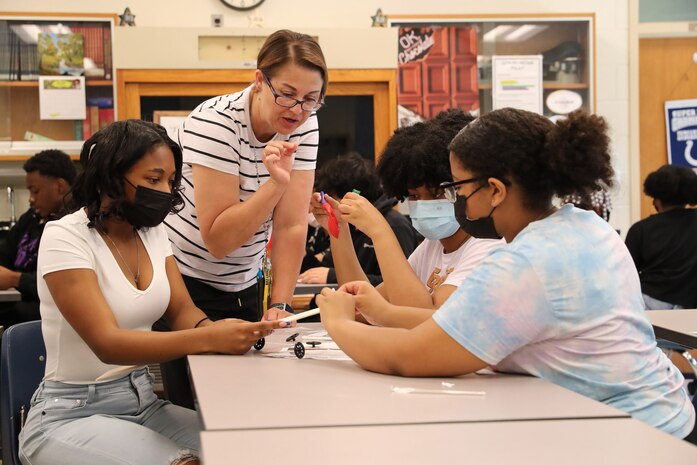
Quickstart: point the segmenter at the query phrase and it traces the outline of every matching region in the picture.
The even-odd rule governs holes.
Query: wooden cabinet
[[[76,156],[85,138],[115,117],[115,84],[112,56],[112,38],[116,15],[16,13],[0,13],[0,160],[22,160],[45,148],[57,148]],[[74,34],[80,36],[84,61],[84,68],[87,115],[86,120],[45,120],[40,118],[39,93],[39,81],[41,58],[38,49],[38,34]]]

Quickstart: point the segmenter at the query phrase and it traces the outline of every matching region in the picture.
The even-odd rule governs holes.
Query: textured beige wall
[[[354,42],[360,46],[352,46],[353,41],[361,41],[362,32],[370,33],[371,18],[379,6],[386,15],[416,15],[549,14],[594,13],[596,17],[596,112],[608,119],[613,145],[613,162],[618,174],[618,187],[613,193],[613,209],[611,223],[624,234],[632,222],[630,205],[636,201],[630,193],[632,167],[639,162],[639,154],[635,143],[630,147],[630,131],[635,129],[630,123],[630,56],[629,5],[637,0],[491,0],[484,2],[465,2],[461,0],[432,0],[428,2],[409,2],[401,0],[360,1],[316,0],[267,0],[253,12],[238,12],[225,7],[220,0],[132,0],[126,3],[120,0],[104,0],[89,2],[82,0],[62,0],[59,4],[46,0],[0,0],[0,11],[41,11],[99,13],[121,13],[127,4],[136,17],[137,28],[176,28],[184,35],[190,34],[189,28],[200,29],[211,27],[211,14],[223,14],[224,29],[254,31],[259,24],[270,30],[282,28],[305,30],[309,28],[336,30],[336,37],[345,37],[337,47],[342,47],[347,61],[363,63],[362,68],[367,68],[378,55],[370,42]],[[122,53],[137,53],[139,48],[153,46],[138,42],[137,47],[117,50],[120,61]],[[175,55],[183,51],[172,46],[167,53]],[[159,57],[151,56],[151,60],[159,61]]]
[[[250,37],[249,43],[256,49],[256,37],[266,37],[276,29],[258,28],[222,28],[122,27],[115,30],[115,68],[120,69],[221,69],[254,67],[253,63],[240,61],[232,63],[228,60],[203,60],[199,58],[200,38],[213,36],[228,37],[231,45],[238,43],[245,36]],[[346,68],[350,69],[397,68],[397,28],[371,28],[353,29],[345,28],[321,29],[301,28],[297,31],[309,34],[318,39],[329,67],[335,69]],[[256,58],[256,52],[250,55]],[[367,50],[371,53],[361,53]]]

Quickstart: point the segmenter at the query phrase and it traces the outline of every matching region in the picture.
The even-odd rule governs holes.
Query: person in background
[[[338,157],[327,162],[318,173],[315,189],[325,193],[327,199],[341,198],[349,194],[361,199],[371,208],[377,221],[392,233],[397,251],[404,255],[409,255],[417,246],[417,235],[406,217],[394,209],[398,201],[393,197],[389,197],[383,194],[373,163],[357,153],[353,152]],[[359,229],[345,227],[339,234],[339,240],[350,249],[363,276],[373,284],[378,286],[383,280],[373,240],[370,235]],[[299,276],[299,282],[310,284],[338,283],[333,254],[331,251],[325,254],[318,267],[308,269]],[[323,219],[323,229],[327,228],[326,213],[318,204],[319,209],[326,216],[314,215]]]
[[[302,260],[307,231],[307,212],[313,185],[319,139],[317,115],[326,94],[328,72],[322,51],[316,40],[308,35],[281,29],[270,35],[259,50],[253,84],[241,91],[208,99],[191,112],[177,136],[184,156],[183,183],[185,187],[183,209],[165,220],[174,255],[192,299],[212,320],[232,317],[257,322],[265,310],[268,320],[293,313],[291,302]],[[180,405],[193,407],[193,396],[190,390],[185,360],[161,367],[167,398]],[[266,258],[270,259],[273,280],[268,301],[260,297],[258,275]],[[273,231],[273,239],[269,257],[264,257]]]
[[[37,255],[40,241],[46,222],[59,216],[64,207],[71,186],[76,176],[76,167],[67,154],[59,150],[44,150],[34,155],[24,163],[23,168],[26,173],[25,181],[29,194],[30,208],[23,214],[0,243],[0,290],[15,288],[21,293],[21,302],[0,302],[0,326],[8,327],[21,322],[36,320],[40,318],[36,279]]]
[[[386,194],[394,198],[407,198],[413,227],[425,238],[409,257],[397,247],[398,243],[385,222],[368,202],[355,194],[347,194],[338,206],[332,199],[337,216],[344,222],[352,224],[372,238],[383,279],[382,284],[376,288],[386,300],[396,305],[407,305],[425,309],[417,315],[401,315],[398,321],[383,321],[378,314],[374,323],[385,325],[413,326],[426,320],[446,300],[489,253],[504,244],[503,240],[474,238],[462,229],[456,220],[453,205],[445,197],[441,184],[453,180],[450,173],[448,144],[459,131],[474,119],[458,108],[440,112],[433,120],[398,129],[388,142],[378,164],[377,171]],[[340,236],[338,240],[332,239],[336,268],[342,284],[351,281],[366,280],[362,270],[358,267],[347,238]],[[326,224],[326,213],[313,201],[315,214],[322,224]],[[415,320],[407,321],[408,316],[415,316]]]
[[[612,207],[612,202],[609,193],[605,190],[602,190],[584,194],[586,195],[573,194],[562,197],[562,203],[571,203],[582,209],[595,211],[596,213],[606,221],[609,221]]]
[[[653,205],[657,213],[635,223],[628,231],[625,242],[639,273],[644,300],[648,309],[697,308],[697,209],[686,208],[687,205],[697,205],[697,174],[690,168],[666,164],[648,175],[644,183],[644,193],[653,199]]]
[[[474,372],[489,366],[498,371],[537,376],[624,411],[635,418],[682,439],[690,434],[695,424],[695,411],[683,386],[684,378],[656,345],[653,329],[645,313],[639,278],[627,248],[612,227],[595,213],[567,204],[558,209],[552,205],[555,197],[612,187],[613,175],[606,122],[600,117],[576,111],[556,124],[535,113],[509,108],[488,112],[462,129],[450,144],[450,164],[454,181],[443,186],[460,225],[474,237],[504,237],[508,242],[484,259],[433,316],[414,328],[376,327],[355,322],[356,312],[367,315],[416,311],[388,303],[370,284],[361,281],[348,283],[335,293],[325,288],[317,298],[324,327],[340,348],[366,370],[403,376],[456,376]]]
[[[19,435],[20,459],[24,464],[45,465],[198,464],[200,424],[197,413],[157,398],[146,365],[192,354],[211,353],[242,354],[273,328],[285,326],[283,322],[247,322],[231,319],[212,322],[191,300],[174,259],[163,222],[166,215],[181,208],[182,151],[161,126],[138,120],[128,120],[113,123],[87,139],[79,156],[83,169],[72,191],[71,213],[47,225],[39,248],[37,285],[41,303],[42,332],[46,349],[45,377],[34,394],[25,425]],[[162,315],[174,331],[153,333],[150,327]]]
[[[305,254],[301,266],[301,273],[311,268],[319,267],[326,254],[330,251],[330,242],[328,232],[320,226],[310,209],[308,216],[308,231],[305,249]]]

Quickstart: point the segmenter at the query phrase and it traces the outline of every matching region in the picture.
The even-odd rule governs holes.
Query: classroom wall
[[[632,223],[630,204],[629,175],[631,163],[638,163],[638,152],[629,154],[629,5],[633,0],[578,0],[571,2],[564,0],[490,0],[486,2],[464,2],[460,0],[432,0],[426,3],[398,0],[362,1],[357,2],[329,0],[267,0],[253,13],[232,11],[217,0],[132,0],[128,2],[112,0],[89,1],[79,0],[64,0],[59,3],[45,0],[2,0],[0,7],[1,11],[121,13],[127,5],[135,16],[136,25],[144,27],[171,27],[194,28],[211,27],[211,14],[223,14],[225,27],[246,28],[259,23],[266,28],[368,28],[378,7],[387,15],[422,14],[541,14],[596,13],[596,112],[607,118],[611,129],[614,165],[617,172],[618,181],[613,197],[612,225],[624,233]],[[356,49],[356,53],[365,53],[364,49]]]
[[[694,0],[640,0],[639,5],[639,21],[642,22],[693,21],[697,20],[697,2]]]

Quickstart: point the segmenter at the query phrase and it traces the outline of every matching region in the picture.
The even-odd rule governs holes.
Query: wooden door
[[[664,103],[668,100],[697,99],[697,65],[693,60],[693,54],[697,53],[697,38],[672,38],[640,39],[640,177],[643,191],[643,182],[648,174],[668,162]],[[641,217],[645,218],[654,212],[650,198],[642,194],[641,205]]]

